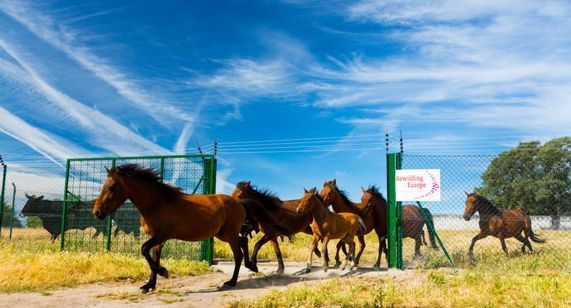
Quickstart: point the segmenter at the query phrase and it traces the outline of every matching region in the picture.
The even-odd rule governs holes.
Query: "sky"
[[[360,187],[376,184],[386,188],[385,135],[388,131],[391,151],[399,151],[399,136],[402,131],[405,154],[496,154],[526,140],[544,140],[569,134],[571,126],[571,3],[567,1],[230,1],[46,1],[0,0],[0,154],[8,165],[19,166],[36,165],[62,169],[67,158],[78,157],[195,153],[197,146],[210,153],[214,142],[218,142],[217,192],[229,193],[238,181],[251,180],[253,184],[273,190],[285,200],[300,197],[304,188],[321,187],[325,180],[334,179],[356,201],[360,196]]]

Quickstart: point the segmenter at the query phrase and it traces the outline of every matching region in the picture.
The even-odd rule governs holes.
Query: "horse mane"
[[[378,198],[386,204],[386,200],[383,196],[382,193],[380,193],[378,188],[374,185],[372,185],[365,191],[367,192],[374,196],[374,197]]]
[[[347,197],[347,193],[343,190],[339,188],[334,184],[330,181],[325,184],[325,185],[329,186],[332,189],[336,190],[340,196],[343,201],[350,207],[358,211],[362,210],[359,207],[355,206],[353,202]],[[321,200],[322,202],[324,201],[322,200]]]
[[[480,213],[484,212],[483,213],[484,215],[488,214],[495,215],[500,215],[501,211],[496,207],[485,197],[478,194],[474,194],[475,197],[476,195],[477,202],[484,207],[480,207]]]
[[[154,185],[164,197],[168,199],[172,199],[176,197],[180,197],[183,193],[181,188],[173,186],[169,184],[163,183],[161,178],[156,170],[151,167],[145,167],[135,163],[129,163],[115,167],[114,167],[109,170],[109,174],[117,174],[129,177],[149,183]]]
[[[277,195],[268,189],[259,189],[256,187],[251,185],[246,181],[242,181],[236,185],[239,189],[247,191],[253,195],[255,199],[265,206],[268,210],[273,211],[277,210],[277,209],[281,208],[282,202]]]

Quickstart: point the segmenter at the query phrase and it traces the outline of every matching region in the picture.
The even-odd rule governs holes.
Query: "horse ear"
[[[251,183],[251,181],[247,181],[245,182],[246,186],[245,184],[246,187],[250,187]]]
[[[361,187],[363,193],[366,193],[368,191],[363,187]]]
[[[33,199],[32,196],[31,196],[26,193],[25,192],[25,197],[30,200]]]
[[[303,190],[304,188],[304,193],[308,193],[307,189],[304,187]]]
[[[470,195],[468,192],[464,191],[467,197],[468,196]]]
[[[104,166],[105,169],[108,175],[110,173],[110,169],[106,166]]]
[[[333,181],[333,185],[337,186],[336,185],[336,179],[333,179],[332,183]]]
[[[477,196],[481,196],[480,192],[479,191],[475,191],[475,193]]]
[[[43,200],[44,196],[42,195],[36,198],[40,201]]]
[[[314,189],[313,187],[310,191],[314,194],[317,194],[317,190],[315,186]]]

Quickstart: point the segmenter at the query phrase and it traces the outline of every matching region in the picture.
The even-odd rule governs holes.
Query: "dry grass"
[[[21,242],[0,241],[0,292],[41,291],[49,290],[61,287],[71,287],[82,284],[105,281],[134,280],[142,280],[148,277],[149,271],[146,261],[140,256],[133,256],[121,254],[107,253],[63,252],[46,250],[41,252],[24,249],[20,246]],[[197,275],[209,272],[209,267],[206,263],[177,259],[167,259],[161,260],[172,276],[180,276]]]

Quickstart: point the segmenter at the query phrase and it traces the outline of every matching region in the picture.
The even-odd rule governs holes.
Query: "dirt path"
[[[319,267],[314,267],[312,273],[300,275],[299,273],[305,266],[301,263],[286,263],[286,273],[281,276],[271,275],[277,266],[273,263],[259,263],[261,274],[255,274],[242,267],[237,286],[230,290],[221,291],[217,288],[230,277],[233,267],[232,263],[222,262],[213,267],[222,272],[192,277],[184,277],[168,279],[159,279],[157,283],[157,290],[148,294],[141,294],[138,289],[142,282],[101,283],[82,286],[70,289],[63,289],[41,293],[21,293],[0,295],[0,307],[53,307],[72,306],[95,307],[115,307],[140,305],[151,306],[218,307],[222,306],[233,300],[259,297],[275,289],[282,289],[291,284],[310,283],[315,283],[325,279],[330,279],[345,276],[392,276],[403,275],[402,271],[373,271],[369,269],[361,269],[349,272],[331,268],[326,274]]]

